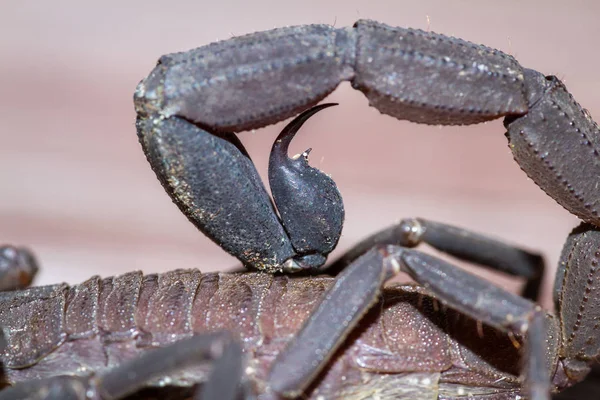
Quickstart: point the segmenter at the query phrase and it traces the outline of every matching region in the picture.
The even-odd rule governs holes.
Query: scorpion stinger
[[[282,271],[291,272],[319,267],[325,263],[326,255],[333,250],[340,236],[344,217],[342,199],[333,180],[320,171],[309,166],[304,157],[299,160],[289,160],[285,154],[290,140],[306,120],[319,111],[331,105],[323,105],[306,111],[291,122],[284,130],[273,147],[269,170],[275,201],[283,219],[283,226],[251,159],[235,134],[210,131],[179,117],[166,118],[155,115],[148,118],[138,117],[137,126],[140,141],[150,163],[166,191],[193,224],[225,250],[236,257],[246,266],[271,272]]]
[[[285,228],[297,253],[302,256],[298,263],[307,268],[317,268],[326,263],[326,257],[336,246],[340,237],[344,220],[344,210],[342,198],[334,181],[324,173],[308,164],[308,155],[310,149],[293,158],[288,158],[288,148],[294,136],[305,121],[320,110],[335,105],[331,103],[314,107],[301,114],[284,129],[273,144],[269,164],[269,179],[273,197]]]

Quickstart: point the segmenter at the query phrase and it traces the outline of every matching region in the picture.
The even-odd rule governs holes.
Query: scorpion
[[[37,398],[41,392],[49,398],[123,398],[152,382],[155,386],[204,382],[195,394],[197,399],[358,398],[433,399],[544,399],[585,379],[600,352],[598,283],[596,275],[600,254],[598,126],[558,79],[521,66],[513,57],[497,50],[443,35],[363,20],[348,28],[314,25],[281,28],[234,38],[164,57],[134,91],[138,136],[149,163],[172,200],[196,227],[253,272],[237,274],[203,274],[194,270],[144,276],[138,272],[102,279],[95,277],[77,286],[55,285],[0,294],[0,325],[3,329],[3,359],[8,382],[16,384],[0,393],[0,398]],[[467,125],[503,117],[510,149],[521,168],[541,189],[584,222],[568,235],[559,263],[554,290],[555,315],[535,304],[544,270],[542,256],[468,230],[418,218],[404,220],[363,240],[328,268],[324,264],[340,238],[344,215],[342,199],[333,179],[308,164],[309,150],[291,159],[286,153],[295,134],[312,115],[332,105],[319,103],[343,81],[350,81],[381,113],[412,122],[441,125]],[[281,121],[301,113],[282,130],[271,150],[269,176],[272,198],[268,195],[246,150],[234,133]],[[422,242],[453,256],[523,278],[527,281],[520,296],[506,291],[443,260],[415,249]],[[400,272],[406,272],[418,285],[383,285]],[[81,376],[50,377],[57,371]],[[334,277],[312,276],[325,271]],[[100,372],[90,377],[91,365]]]

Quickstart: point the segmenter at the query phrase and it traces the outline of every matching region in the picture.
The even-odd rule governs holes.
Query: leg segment
[[[390,244],[412,248],[425,243],[441,251],[463,260],[475,263],[493,270],[524,278],[526,282],[522,295],[526,298],[537,301],[545,267],[543,257],[538,254],[527,251],[493,238],[465,229],[419,218],[403,220],[399,223],[374,234],[354,246],[336,261],[328,272],[333,273],[338,273],[349,264],[374,246],[382,244]]]
[[[102,399],[107,400],[119,399],[140,389],[150,380],[159,376],[166,371],[172,371],[203,363],[212,363],[216,366],[211,375],[211,379],[205,383],[199,394],[206,396],[198,398],[209,400],[237,400],[242,390],[242,367],[243,359],[240,345],[235,342],[228,333],[201,335],[179,341],[167,347],[157,349],[134,360],[110,371],[99,378],[97,386]],[[227,385],[224,385],[224,373],[227,377]]]
[[[416,281],[432,292],[438,300],[472,318],[515,335],[522,336],[529,332],[533,340],[528,340],[528,357],[535,357],[534,368],[547,364],[547,360],[555,360],[555,346],[548,346],[548,337],[558,333],[555,326],[547,333],[537,319],[545,319],[541,310],[533,303],[521,297],[514,295],[435,257],[416,251],[392,245],[380,245],[372,249],[352,263],[339,277],[315,312],[308,319],[301,331],[287,349],[279,355],[270,374],[269,383],[273,391],[288,396],[296,395],[306,388],[358,321],[377,300],[384,283],[399,272],[406,272]],[[547,399],[549,395],[548,367],[543,371],[529,374],[527,380],[533,383],[533,392],[542,393],[538,399]],[[548,355],[546,348],[552,349]]]
[[[241,345],[229,338],[221,352],[220,356],[214,361],[212,371],[207,381],[197,393],[194,398],[196,400],[218,400],[222,399],[231,400],[239,400],[243,393],[243,385],[242,378],[244,373],[243,366],[243,354]]]
[[[292,345],[279,355],[274,364],[268,379],[271,390],[287,397],[296,397],[309,385],[320,370],[361,318],[378,299],[382,287],[389,274],[382,267],[382,259],[378,252],[371,252],[355,261],[351,266],[338,276],[335,283],[329,290],[319,306],[311,315],[293,341]]]
[[[524,355],[525,360],[523,368],[523,374],[525,377],[525,390],[528,399],[535,400],[549,400],[551,391],[547,349],[546,345],[548,334],[550,327],[547,323],[544,313],[540,310],[536,310],[530,320]]]
[[[57,376],[52,378],[26,382],[13,387],[6,388],[0,391],[0,400],[37,400],[41,399],[46,400],[89,400],[88,392],[93,390],[88,379],[80,377],[70,376]]]
[[[154,350],[97,377],[92,376],[87,378],[68,376],[60,376],[44,380],[23,383],[0,391],[0,400],[31,400],[35,399],[56,400],[86,400],[90,398],[89,394],[93,393],[93,399],[110,400],[121,399],[142,389],[150,380],[155,379],[168,372],[204,363],[213,363],[213,369],[207,382],[202,385],[195,398],[199,400],[239,400],[243,393],[243,356],[241,346],[233,340],[228,333],[201,335],[179,341],[169,346]]]

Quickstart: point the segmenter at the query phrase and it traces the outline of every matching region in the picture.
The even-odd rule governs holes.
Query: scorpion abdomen
[[[247,372],[256,385],[264,385],[275,358],[296,335],[334,280],[328,277],[301,277],[277,276],[261,273],[229,274],[216,273],[202,274],[197,270],[178,270],[162,274],[143,275],[140,271],[104,279],[94,277],[77,286],[56,285],[2,294],[0,317],[3,322],[8,344],[5,354],[8,381],[13,383],[57,375],[88,375],[105,371],[134,358],[151,348],[166,345],[193,334],[220,331],[230,331],[244,347],[248,360]],[[518,351],[503,333],[443,307],[421,288],[409,284],[385,289],[380,305],[368,313],[343,351],[331,360],[331,367],[309,397],[360,399],[370,390],[384,386],[386,391],[396,396],[417,392],[453,396],[476,381],[481,393],[518,393]],[[187,386],[206,380],[208,367],[200,366],[169,375],[154,383]],[[28,317],[36,315],[44,326],[23,318],[25,308]],[[42,332],[48,340],[40,347]],[[402,326],[399,331],[388,328]]]
[[[197,270],[176,270],[161,274],[143,275],[140,271],[103,279],[96,276],[78,285],[68,286],[64,284],[33,288],[24,291],[0,293],[0,314],[7,343],[3,358],[10,382],[47,377],[58,368],[68,374],[84,375],[105,370],[134,357],[147,349],[163,346],[194,334],[229,330],[248,348],[260,348],[263,354],[278,353],[316,305],[328,286],[319,278],[309,279],[313,284],[302,282],[302,290],[286,291],[288,278],[262,274],[202,274]],[[284,318],[278,321],[275,315],[280,315]],[[201,373],[194,381],[203,379]],[[301,284],[291,283],[290,288]]]
[[[162,274],[142,275],[140,271],[104,279],[94,277],[77,286],[56,285],[31,289],[21,292],[3,292],[0,313],[8,344],[5,354],[8,381],[12,383],[62,374],[87,375],[104,371],[136,357],[151,348],[166,345],[195,333],[229,331],[242,343],[248,358],[248,373],[259,387],[267,381],[267,374],[276,357],[296,335],[334,280],[329,277],[294,277],[255,273],[235,274],[201,273],[196,270],[178,270]],[[390,393],[403,394],[413,391],[450,394],[462,389],[453,382],[476,380],[484,393],[512,392],[518,390],[517,363],[518,352],[504,334],[489,327],[478,327],[477,321],[462,318],[454,311],[444,308],[419,287],[404,285],[384,290],[381,305],[368,312],[347,348],[331,360],[332,366],[309,398],[364,398],[364,392],[384,384]],[[198,366],[164,378],[170,385],[187,386],[206,380],[208,368]],[[47,325],[43,328],[23,318],[24,303],[28,305],[28,316],[35,315]],[[45,346],[40,346],[40,332],[48,339]],[[403,326],[402,330],[390,331],[389,326]],[[489,339],[494,337],[495,346],[489,347]],[[481,328],[486,335],[478,336]]]

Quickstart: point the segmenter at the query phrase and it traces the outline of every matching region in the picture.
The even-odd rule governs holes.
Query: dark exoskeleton
[[[560,262],[554,291],[557,316],[544,312],[535,303],[544,267],[541,257],[466,230],[420,219],[405,220],[364,240],[333,265],[341,271],[300,329],[275,356],[257,393],[242,362],[242,353],[229,336],[203,334],[188,340],[200,340],[197,353],[190,351],[188,341],[176,342],[185,360],[213,360],[215,365],[198,398],[213,399],[298,397],[304,393],[316,396],[332,370],[330,362],[353,345],[365,314],[380,298],[384,283],[402,270],[422,286],[422,296],[459,316],[473,321],[480,337],[501,336],[515,348],[523,346],[518,352],[505,352],[507,360],[485,356],[483,348],[459,339],[463,372],[426,360],[432,353],[405,361],[393,374],[428,373],[426,387],[456,386],[452,394],[440,390],[409,398],[548,399],[552,391],[560,391],[585,378],[600,352],[600,299],[596,274],[600,255],[599,128],[558,79],[521,66],[513,57],[493,49],[434,33],[391,27],[372,21],[359,21],[351,29],[314,25],[284,28],[238,37],[186,52],[163,56],[150,75],[138,85],[135,96],[138,135],[149,162],[174,202],[200,230],[249,268],[270,272],[319,272],[339,239],[343,220],[343,203],[333,180],[308,165],[308,151],[292,159],[287,156],[288,145],[300,126],[312,115],[328,105],[315,106],[343,81],[349,81],[382,113],[418,123],[456,125],[479,123],[504,116],[510,150],[524,171],[551,197],[585,222],[569,235]],[[272,149],[269,170],[272,203],[248,155],[234,132],[257,128],[300,114],[280,134]],[[522,296],[513,295],[440,259],[412,249],[423,242],[457,257],[527,279]],[[24,328],[1,319],[7,339],[4,360],[19,354],[18,332]],[[148,378],[143,369],[151,362],[144,356],[117,370],[143,384]],[[501,363],[519,369],[510,377],[495,373]],[[400,325],[388,327],[382,336],[411,332]],[[382,396],[376,391],[358,398]],[[423,347],[435,342],[421,337]],[[461,336],[454,331],[444,338]],[[382,376],[393,372],[381,368]]]

